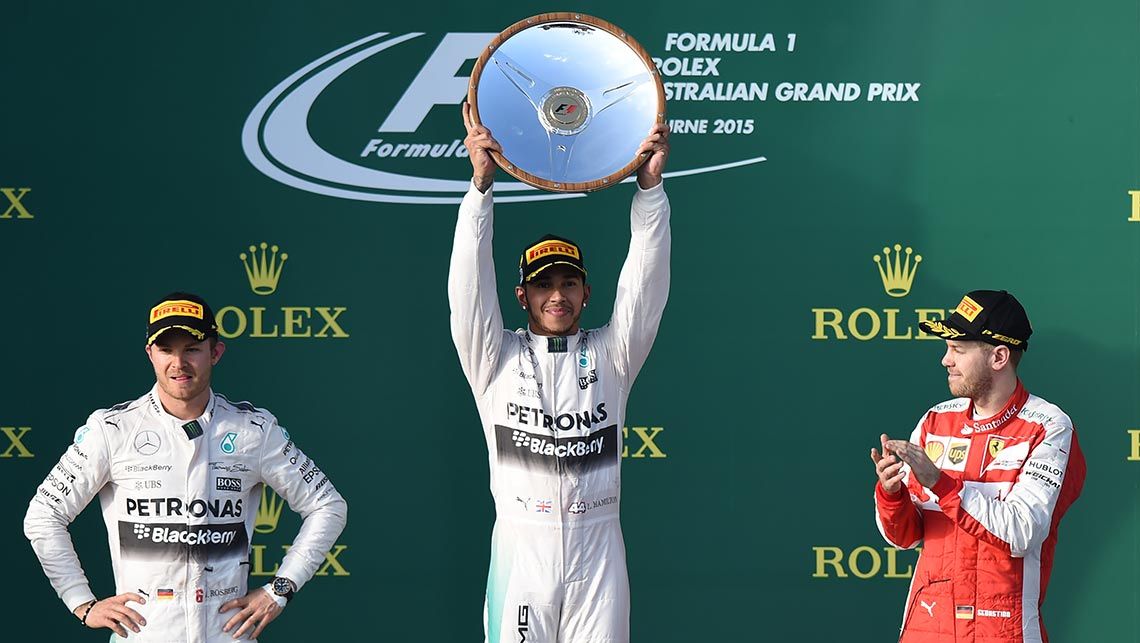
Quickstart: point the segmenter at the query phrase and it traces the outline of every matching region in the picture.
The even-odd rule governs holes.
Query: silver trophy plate
[[[660,76],[649,54],[623,30],[603,20],[580,13],[550,13],[527,18],[506,29],[484,49],[473,70],[468,96],[475,122],[486,126],[503,148],[503,154],[491,153],[498,165],[518,180],[545,190],[557,192],[581,192],[597,190],[617,183],[640,167],[645,158],[636,151],[655,123],[664,122],[665,96]]]

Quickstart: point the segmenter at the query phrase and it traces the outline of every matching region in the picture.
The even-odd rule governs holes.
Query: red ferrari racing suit
[[[877,483],[875,496],[878,528],[889,544],[906,549],[922,546],[903,618],[901,643],[1034,643],[1047,641],[1040,613],[1051,569],[1060,519],[1080,493],[1087,470],[1071,420],[1059,407],[1028,393],[1020,382],[1002,411],[987,419],[973,419],[973,402],[963,397],[936,405],[927,412],[910,437],[944,473],[932,488],[923,488],[907,467],[903,489],[892,496]]]

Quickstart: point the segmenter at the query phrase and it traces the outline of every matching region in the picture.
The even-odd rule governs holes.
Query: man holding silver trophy
[[[523,249],[515,298],[528,317],[527,328],[511,332],[503,327],[492,255],[494,161],[490,152],[503,149],[465,104],[466,144],[473,168],[472,184],[460,207],[448,280],[452,334],[463,369],[474,393],[489,452],[491,485],[497,512],[485,606],[485,639],[490,642],[624,643],[629,641],[629,591],[623,538],[619,522],[621,445],[626,397],[653,344],[668,295],[670,250],[669,203],[663,188],[662,175],[669,150],[667,125],[655,124],[638,149],[637,189],[631,209],[630,250],[620,274],[612,319],[600,329],[582,330],[578,321],[591,296],[581,249],[570,240],[549,234]]]
[[[670,207],[661,182],[669,148],[661,80],[648,54],[619,27],[583,14],[545,14],[519,21],[490,42],[475,65],[463,114],[467,135],[464,142],[473,168],[472,182],[460,206],[448,279],[452,336],[477,406],[487,445],[496,515],[485,605],[485,632],[488,643],[629,643],[630,602],[624,543],[619,521],[622,432],[628,393],[654,342],[669,291]],[[498,167],[526,184],[554,192],[583,192],[611,187],[636,170],[638,186],[631,209],[629,253],[620,274],[611,320],[599,329],[581,330],[580,318],[591,291],[581,247],[563,236],[547,235],[522,248],[514,294],[529,323],[517,331],[504,330],[492,254],[494,173]],[[510,183],[503,190],[526,188]]]

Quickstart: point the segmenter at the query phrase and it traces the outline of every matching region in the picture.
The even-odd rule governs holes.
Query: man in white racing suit
[[[488,643],[627,643],[629,639],[629,589],[619,513],[622,430],[628,393],[651,348],[667,300],[670,250],[669,205],[661,181],[668,149],[668,127],[657,125],[638,150],[648,157],[637,174],[638,188],[631,208],[631,246],[619,278],[612,318],[605,326],[592,330],[579,329],[579,317],[590,296],[580,249],[566,238],[547,236],[525,249],[521,258],[517,302],[528,314],[528,328],[513,332],[503,329],[492,255],[492,184],[495,166],[487,150],[502,150],[486,128],[473,122],[465,104],[466,144],[474,168],[472,185],[460,206],[448,281],[453,340],[474,395],[487,444],[496,514],[485,606],[485,634]]]
[[[147,352],[156,374],[156,386],[141,398],[93,412],[32,498],[23,529],[59,597],[86,628],[111,628],[113,641],[122,638],[146,642],[255,640],[317,569],[346,524],[346,504],[322,470],[299,450],[272,414],[246,403],[233,403],[209,389],[212,370],[224,351],[213,315],[203,299],[188,293],[172,293],[152,307],[147,332]],[[264,486],[274,488],[305,521],[272,582],[246,593],[251,537]],[[103,511],[116,585],[116,596],[96,600],[69,536],[68,526],[97,494]]]

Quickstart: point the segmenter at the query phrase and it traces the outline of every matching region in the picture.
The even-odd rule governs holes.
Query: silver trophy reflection
[[[600,19],[580,13],[549,13],[521,20],[502,32],[484,49],[473,70],[468,95],[475,121],[487,127],[502,146],[503,154],[491,153],[498,165],[519,181],[553,192],[586,192],[609,187],[637,170],[644,159],[635,152],[654,124],[664,122],[664,91],[658,71],[645,49],[619,27]]]

